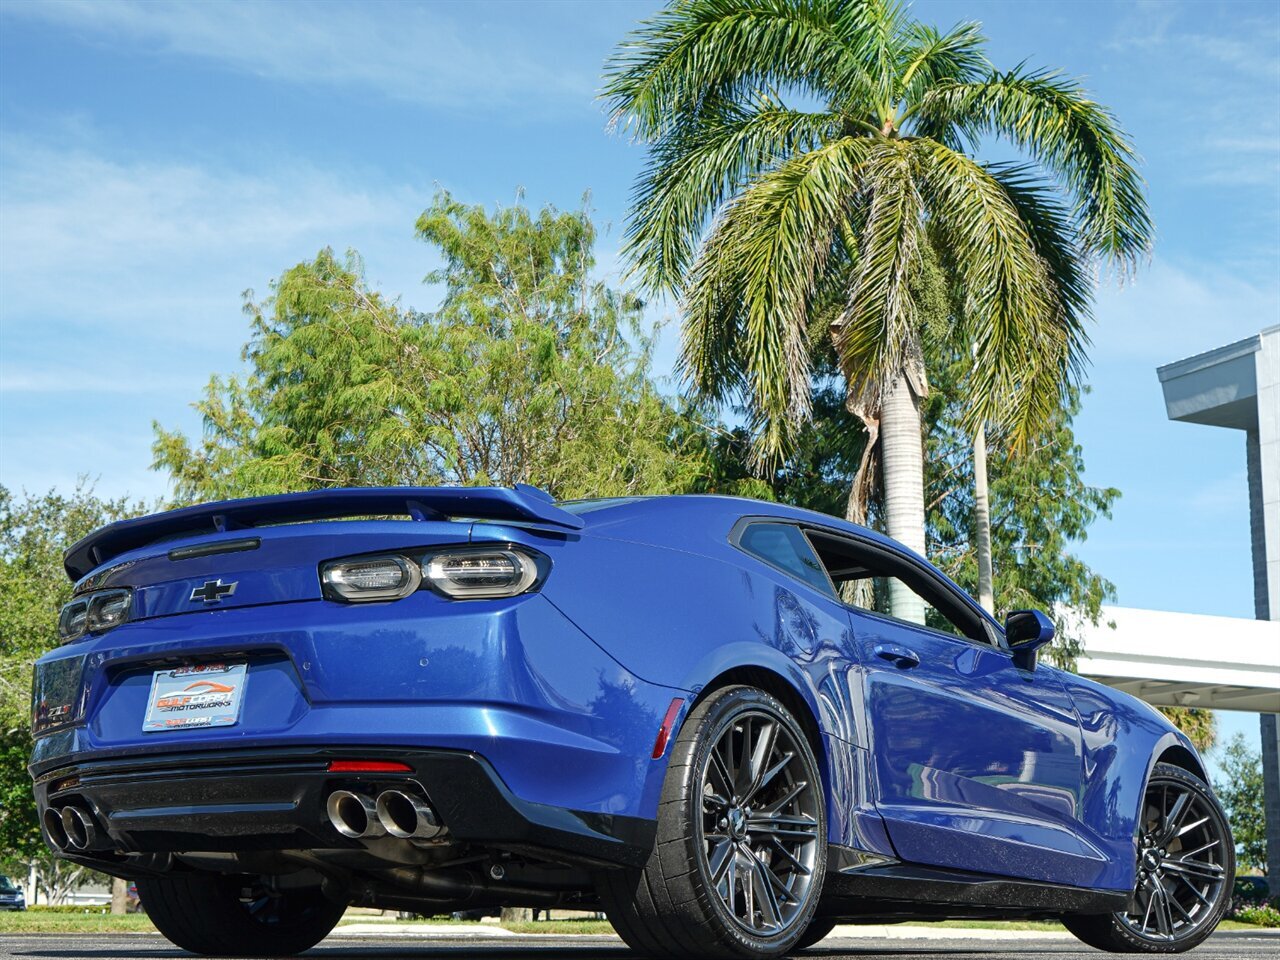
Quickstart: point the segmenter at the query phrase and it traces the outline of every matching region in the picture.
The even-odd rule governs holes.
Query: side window
[[[832,586],[816,554],[801,530],[792,524],[763,522],[749,525],[738,538],[738,546],[746,552],[783,571],[801,580],[830,597],[835,597]]]
[[[850,606],[895,619],[891,599],[894,584],[903,587],[924,601],[925,626],[936,631],[986,644],[991,642],[979,620],[968,607],[941,586],[929,580],[913,566],[904,562],[898,564],[854,542],[837,537],[814,533],[811,538],[821,561],[841,600]]]

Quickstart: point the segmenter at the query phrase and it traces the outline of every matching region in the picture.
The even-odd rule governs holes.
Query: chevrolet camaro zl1
[[[35,664],[31,771],[44,835],[60,856],[135,882],[148,914],[171,941],[195,953],[284,955],[322,940],[349,904],[431,913],[508,906],[601,909],[635,950],[660,957],[771,957],[808,946],[842,923],[948,917],[1059,918],[1086,943],[1118,952],[1178,952],[1210,934],[1230,899],[1234,843],[1192,743],[1144,702],[1036,660],[1054,627],[1040,612],[1016,611],[999,624],[934,567],[886,537],[834,518],[775,504],[709,495],[557,502],[533,487],[336,489],[208,504],[111,524],[72,546],[64,563],[76,587],[58,622],[62,644]]]

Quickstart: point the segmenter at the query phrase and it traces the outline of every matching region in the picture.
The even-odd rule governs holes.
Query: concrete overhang
[[[1122,690],[1158,706],[1183,706],[1280,713],[1280,622],[1179,613],[1119,607],[1104,607],[1098,626],[1085,622],[1080,626],[1085,652],[1077,661],[1078,673]]]
[[[1258,428],[1257,403],[1258,391],[1255,356],[1261,348],[1262,333],[1195,356],[1158,367],[1157,372],[1163,388],[1168,417],[1174,420],[1247,430]]]

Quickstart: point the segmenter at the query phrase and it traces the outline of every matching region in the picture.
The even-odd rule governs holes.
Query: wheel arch
[[[1165,747],[1156,756],[1151,766],[1152,770],[1156,764],[1164,763],[1179,767],[1195,775],[1207,784],[1208,780],[1207,773],[1199,757],[1190,749],[1178,742]],[[1152,773],[1148,770],[1148,781]]]
[[[800,723],[823,773],[827,775],[827,760],[822,731],[815,713],[808,700],[794,684],[781,674],[766,666],[743,664],[725,670],[706,683],[691,700],[684,714],[684,720],[699,703],[715,692],[728,686],[740,684],[757,688],[776,698]]]

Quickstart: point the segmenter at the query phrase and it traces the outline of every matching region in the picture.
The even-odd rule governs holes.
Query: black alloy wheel
[[[1101,916],[1063,918],[1068,928],[1087,944],[1115,952],[1177,953],[1193,948],[1213,932],[1229,904],[1234,868],[1234,844],[1225,816],[1208,786],[1183,768],[1158,763],[1148,783],[1137,829],[1137,858],[1134,893],[1128,911]]]
[[[820,770],[806,731],[787,709],[770,694],[752,687],[732,686],[712,692],[691,711],[675,740],[659,806],[657,843],[648,863],[643,869],[607,871],[597,875],[597,888],[611,922],[630,947],[653,957],[770,958],[795,950],[813,919],[826,867],[826,808]]]

